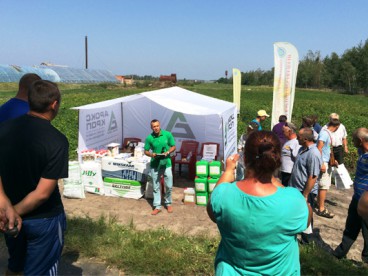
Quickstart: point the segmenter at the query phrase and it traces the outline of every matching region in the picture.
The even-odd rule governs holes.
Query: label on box
[[[197,182],[195,183],[196,191],[206,191],[206,187],[205,183],[199,183]]]
[[[184,198],[184,202],[191,203],[195,203],[195,196],[193,195],[186,194]]]
[[[111,178],[106,177],[105,179],[104,177],[104,185],[105,195],[108,196],[130,198],[138,199],[142,197],[144,192],[142,188],[143,188],[140,182],[137,181],[121,179]]]
[[[197,195],[197,204],[207,204],[207,197],[205,196],[201,196]]]
[[[215,186],[216,186],[216,183],[209,183],[208,186],[209,184],[208,189],[209,187],[209,192],[212,192],[213,191]]]
[[[207,172],[207,166],[203,165],[204,166],[197,165],[196,172],[197,170],[197,174],[206,174]]]
[[[220,173],[220,167],[218,166],[210,166],[210,175],[219,175]]]

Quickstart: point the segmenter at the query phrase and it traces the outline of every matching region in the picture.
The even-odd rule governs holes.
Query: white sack
[[[96,162],[85,162],[80,165],[81,169],[81,175],[83,186],[84,184],[85,191],[96,194],[103,195],[104,195],[104,187],[102,179],[101,170],[101,164]]]
[[[349,174],[349,173],[344,165],[345,164],[340,164],[338,167],[334,168],[335,184],[337,189],[350,189],[350,187],[353,183],[353,182]]]
[[[79,163],[78,161],[70,161],[68,171],[69,177],[64,179],[63,180],[64,185],[63,196],[69,198],[85,198],[84,187],[81,178],[81,173]]]

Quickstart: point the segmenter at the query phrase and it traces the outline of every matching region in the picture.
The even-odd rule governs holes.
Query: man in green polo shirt
[[[160,127],[160,123],[157,119],[151,120],[151,129],[154,131],[146,137],[144,149],[147,156],[151,157],[150,168],[151,166],[151,175],[153,183],[153,204],[154,210],[150,213],[153,215],[157,215],[161,210],[161,189],[160,180],[162,176],[164,176],[165,186],[165,205],[169,213],[173,213],[172,202],[172,190],[173,182],[172,167],[170,155],[176,149],[174,137],[169,131],[162,130]]]

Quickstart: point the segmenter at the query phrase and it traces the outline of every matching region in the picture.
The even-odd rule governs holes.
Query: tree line
[[[340,56],[334,52],[325,57],[321,57],[320,51],[314,51],[309,50],[305,57],[299,62],[296,86],[300,88],[327,89],[331,89],[345,92],[353,94],[362,93],[368,93],[368,39],[364,43],[360,42],[358,45],[347,50]],[[268,71],[259,69],[242,73],[242,85],[267,85],[272,86],[274,78],[274,68]],[[221,78],[216,82],[223,83],[232,83],[232,78]]]

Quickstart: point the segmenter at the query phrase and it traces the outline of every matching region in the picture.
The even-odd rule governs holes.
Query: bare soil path
[[[151,215],[151,200],[147,200],[143,198],[139,200],[101,196],[93,194],[86,193],[86,199],[73,199],[63,198],[63,202],[68,217],[81,217],[88,216],[91,218],[98,218],[101,216],[108,218],[115,218],[120,224],[128,224],[133,223],[137,230],[157,229],[163,227],[179,234],[189,235],[206,234],[210,236],[215,236],[219,235],[216,225],[208,218],[205,207],[194,205],[183,205],[184,187],[193,187],[194,183],[184,178],[176,176],[173,191],[173,204],[174,212],[169,214],[165,209],[155,217]],[[327,198],[328,209],[336,215],[332,220],[314,215],[315,230],[319,231],[321,237],[324,242],[334,248],[340,243],[345,225],[348,207],[353,193],[353,189],[345,190],[338,190],[333,186],[328,193]],[[97,260],[81,258],[81,256],[71,254],[63,256],[60,268],[60,273],[66,275],[118,275],[124,274],[113,268],[109,268],[103,263]],[[347,258],[357,261],[361,261],[361,253],[363,242],[361,234],[360,235],[350,251]],[[6,252],[4,248],[0,248],[0,267],[1,271],[6,262]]]

